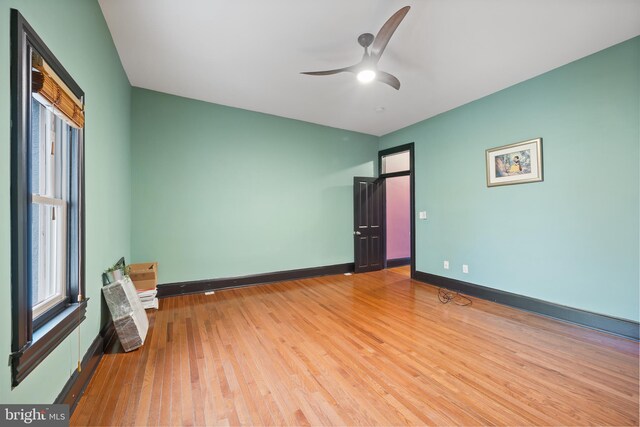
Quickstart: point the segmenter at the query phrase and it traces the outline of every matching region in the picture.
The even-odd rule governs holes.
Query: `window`
[[[11,10],[11,110],[12,118],[11,141],[12,299],[12,385],[16,386],[67,336],[84,320],[87,300],[83,300],[84,288],[84,213],[83,131],[84,125],[83,92],[28,24],[16,10]]]
[[[72,174],[71,150],[77,145],[78,131],[44,105],[34,96],[31,102],[31,135],[29,171],[29,178],[31,185],[30,226],[31,272],[30,277],[32,316],[36,320],[67,299],[69,293],[67,287],[67,269],[69,238],[73,231],[68,229],[68,214],[70,194],[70,188],[77,185]]]
[[[400,152],[381,156],[381,173],[383,174],[399,172],[406,171],[410,171],[410,150]]]

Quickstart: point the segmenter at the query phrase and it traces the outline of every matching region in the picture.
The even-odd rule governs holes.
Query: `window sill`
[[[86,317],[86,309],[88,298],[81,302],[70,305],[57,315],[33,333],[33,340],[19,351],[12,353],[10,357],[12,370],[12,387],[15,387],[49,355],[73,330],[77,328]]]

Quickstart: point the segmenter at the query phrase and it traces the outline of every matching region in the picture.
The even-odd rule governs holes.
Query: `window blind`
[[[57,114],[67,121],[72,126],[78,128],[83,128],[85,119],[84,114],[84,106],[81,100],[75,96],[72,92],[53,71],[38,53],[34,51],[32,54],[32,92],[37,99],[44,105],[50,107]]]

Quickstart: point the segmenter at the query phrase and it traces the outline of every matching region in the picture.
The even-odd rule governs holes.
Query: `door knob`
[[[352,234],[357,235],[361,235],[361,232],[359,231],[354,231],[354,233]]]

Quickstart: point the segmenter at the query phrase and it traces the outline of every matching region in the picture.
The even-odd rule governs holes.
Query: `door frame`
[[[378,151],[378,175],[379,179],[384,180],[383,188],[382,213],[382,222],[384,227],[383,238],[384,268],[387,268],[386,235],[386,178],[390,178],[402,176],[410,176],[410,260],[411,278],[415,278],[416,268],[416,262],[415,255],[416,251],[415,236],[415,230],[416,226],[415,221],[416,216],[415,207],[415,173],[414,150],[414,142]],[[410,162],[408,171],[388,173],[382,173],[382,157],[406,151],[410,152]]]

